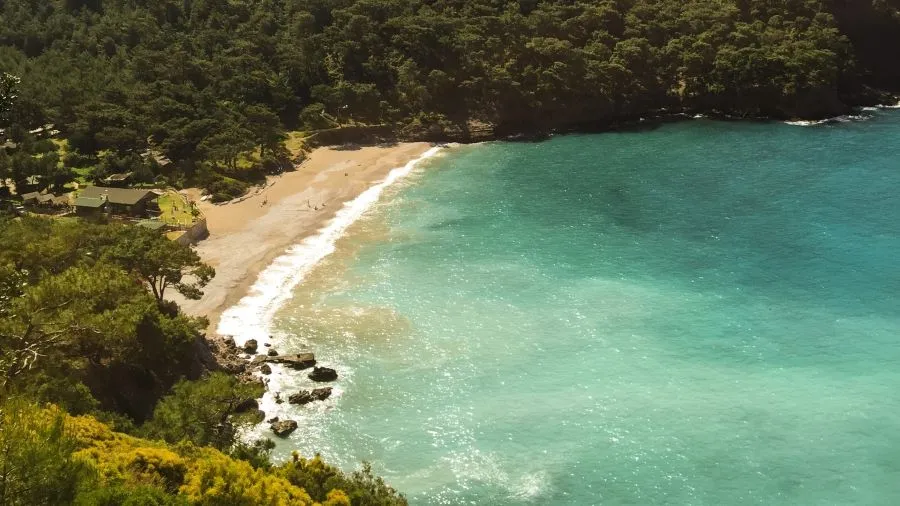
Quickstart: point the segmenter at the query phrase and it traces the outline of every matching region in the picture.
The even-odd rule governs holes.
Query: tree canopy
[[[285,166],[284,131],[351,125],[388,125],[402,136],[419,139],[464,138],[471,124],[493,124],[496,134],[542,129],[604,125],[658,111],[718,112],[740,116],[825,116],[877,98],[867,87],[897,90],[900,80],[890,49],[900,42],[899,0],[793,0],[785,3],[766,0],[523,0],[504,2],[489,0],[156,0],[52,1],[8,0],[0,6],[0,70],[22,78],[10,120],[26,129],[52,122],[70,141],[76,162],[114,154],[137,170],[154,172],[152,176],[219,186],[224,198],[242,189],[234,186]],[[175,162],[172,166],[145,166],[135,154],[146,153]]]

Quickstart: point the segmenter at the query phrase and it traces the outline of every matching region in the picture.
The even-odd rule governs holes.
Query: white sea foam
[[[888,109],[900,109],[900,102],[899,100],[896,104],[892,105],[886,105],[880,106],[881,108]]]
[[[874,117],[870,114],[858,114],[856,115],[845,115],[819,120],[808,120],[786,121],[782,122],[785,124],[795,126],[815,126],[827,124],[832,124],[845,123],[857,121],[865,121]]]
[[[260,347],[271,341],[270,326],[274,314],[291,296],[293,290],[319,261],[335,251],[335,243],[378,199],[386,188],[408,175],[419,161],[435,156],[442,148],[433,147],[417,158],[398,168],[393,169],[383,181],[374,185],[343,206],[326,226],[290,249],[262,271],[247,295],[236,304],[223,312],[216,331],[221,335],[233,336],[239,346],[251,339],[256,339]]]

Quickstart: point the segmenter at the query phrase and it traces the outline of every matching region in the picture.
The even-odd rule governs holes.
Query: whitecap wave
[[[441,147],[433,147],[419,157],[398,168],[393,169],[384,180],[372,186],[351,201],[345,203],[330,222],[316,233],[291,248],[261,272],[247,294],[235,305],[222,313],[217,329],[218,334],[233,337],[239,347],[250,339],[256,339],[260,347],[271,343],[270,326],[275,313],[291,297],[292,291],[307,275],[316,264],[334,251],[337,240],[345,234],[346,230],[364,214],[378,200],[385,189],[408,175],[419,162],[434,156],[441,151]]]

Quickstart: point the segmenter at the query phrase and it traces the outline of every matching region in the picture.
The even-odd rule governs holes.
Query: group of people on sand
[[[315,206],[311,205],[309,198],[307,201],[307,207],[313,209],[317,211],[326,207],[326,203],[324,202],[320,204]],[[266,206],[268,202],[268,197],[264,194],[264,198],[260,205],[260,207]]]

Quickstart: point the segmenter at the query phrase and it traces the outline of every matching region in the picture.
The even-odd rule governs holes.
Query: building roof
[[[90,197],[78,196],[75,201],[75,207],[94,208],[100,208],[105,204],[106,200],[102,198],[98,197]]]
[[[160,220],[142,220],[137,222],[137,226],[140,226],[152,230],[159,230],[165,227],[167,225]]]
[[[105,179],[105,181],[118,182],[124,181],[130,178],[133,174],[133,172],[129,172],[125,173],[120,173],[112,174]]]
[[[70,201],[68,195],[60,195],[58,196],[50,194],[45,194],[38,197],[38,202],[44,204],[50,204],[56,206],[68,206]]]
[[[105,196],[108,201],[113,204],[126,205],[133,205],[143,200],[149,196],[155,199],[155,194],[148,190],[113,188],[97,186],[89,186],[82,190],[80,197],[95,198],[99,198]]]

